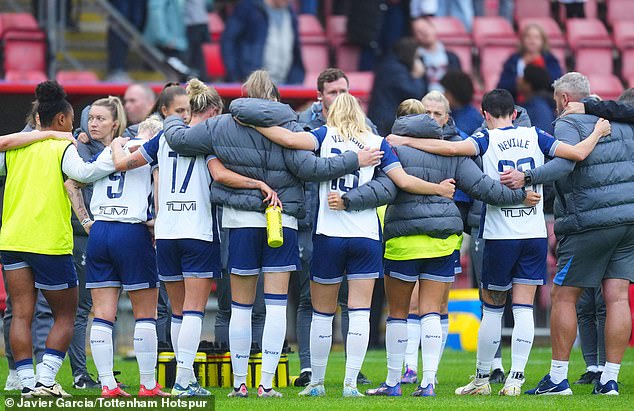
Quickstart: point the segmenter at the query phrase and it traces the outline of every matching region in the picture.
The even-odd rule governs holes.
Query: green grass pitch
[[[624,358],[620,374],[620,397],[607,397],[591,395],[592,386],[573,386],[574,395],[570,397],[531,397],[523,395],[517,398],[500,397],[496,395],[502,384],[492,384],[494,394],[490,397],[457,397],[454,393],[454,388],[467,383],[474,371],[476,354],[447,350],[440,365],[436,398],[416,398],[408,396],[416,387],[404,384],[404,397],[388,398],[367,397],[363,398],[341,398],[341,392],[345,363],[343,352],[333,352],[330,357],[326,378],[326,398],[301,398],[297,396],[299,388],[291,387],[279,389],[285,397],[278,399],[258,399],[255,390],[251,389],[251,397],[247,399],[226,398],[227,388],[211,388],[212,393],[216,396],[216,410],[267,410],[282,411],[319,410],[323,411],[338,410],[408,410],[433,409],[452,410],[456,409],[481,410],[529,410],[533,411],[568,410],[634,410],[634,349],[629,347]],[[533,350],[527,367],[525,389],[533,388],[540,379],[548,372],[550,363],[550,349],[539,347]],[[385,379],[386,369],[385,351],[381,350],[369,351],[363,366],[363,371],[373,382],[372,388]],[[138,390],[138,374],[136,362],[117,359],[114,368],[122,371],[121,381],[131,385],[129,392],[135,394]],[[98,390],[88,391],[71,390],[72,381],[67,359],[57,379],[72,394],[97,394]],[[580,351],[575,349],[572,356],[569,376],[572,383],[585,369]],[[291,375],[297,375],[299,369],[297,354],[291,354],[289,359]],[[504,347],[504,363],[507,370],[510,364],[510,348]],[[1,383],[4,387],[4,378],[7,374],[6,360],[0,367]],[[94,371],[94,366],[90,361],[89,368]],[[367,386],[360,386],[363,391]]]

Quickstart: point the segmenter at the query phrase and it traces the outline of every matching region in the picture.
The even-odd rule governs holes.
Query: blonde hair
[[[215,88],[211,86],[208,86],[198,79],[197,78],[193,78],[187,82],[186,90],[189,100],[192,114],[197,114],[204,113],[213,108],[218,108],[221,113],[223,111],[224,105],[223,101]]]
[[[279,101],[280,97],[279,91],[277,87],[271,79],[268,73],[264,70],[256,70],[251,74],[243,85],[243,88],[247,95],[247,97],[264,99],[268,100]]]
[[[450,110],[450,106],[449,102],[445,96],[441,92],[434,90],[427,93],[421,100],[421,101],[424,106],[426,102],[431,102],[431,101],[443,104],[446,114],[449,114]]]
[[[112,116],[114,121],[118,122],[118,126],[115,132],[114,136],[121,136],[125,130],[127,125],[127,121],[124,108],[122,103],[119,97],[113,96],[109,96],[106,98],[102,98],[95,101],[92,105],[104,107],[109,110]]]
[[[526,48],[524,45],[524,39],[527,34],[529,30],[533,29],[537,30],[542,40],[542,52],[549,51],[549,44],[548,37],[544,29],[541,25],[534,23],[528,23],[520,33],[520,42],[518,50],[520,54],[524,54],[526,52]]]
[[[146,132],[152,136],[154,136],[163,129],[163,122],[161,118],[157,115],[153,114],[139,124],[138,129],[138,134]]]
[[[425,108],[422,102],[416,99],[411,98],[407,99],[400,103],[397,109],[396,116],[397,118],[400,117],[413,114],[425,114]]]
[[[356,139],[363,142],[363,134],[371,131],[367,125],[365,115],[355,97],[348,93],[342,93],[336,97],[329,109],[326,125],[337,129],[339,135],[347,139]]]

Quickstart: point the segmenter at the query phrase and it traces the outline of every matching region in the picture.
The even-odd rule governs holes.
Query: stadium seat
[[[574,53],[575,65],[575,70],[585,74],[603,74],[608,75],[613,73],[613,63],[612,48],[580,48]]]
[[[351,71],[357,71],[359,66],[360,51],[359,47],[352,45],[344,44],[335,49],[336,66],[346,72]]]
[[[346,26],[347,22],[347,17],[344,15],[332,15],[327,17],[326,22],[326,34],[328,42],[334,49],[346,42],[346,36],[347,30]]]
[[[516,47],[487,47],[480,51],[480,72],[484,82],[484,86],[485,90],[492,90],[497,86],[504,63],[509,56],[516,51]]]
[[[318,73],[329,67],[329,52],[328,48],[324,43],[323,45],[317,44],[301,44],[301,50],[302,58],[306,72],[316,72]]]
[[[220,39],[225,27],[224,23],[222,19],[218,13],[208,13],[208,28],[211,39],[214,42],[218,42]]]
[[[323,28],[315,15],[309,14],[300,14],[298,17],[298,27],[301,44],[326,44],[326,37]]]
[[[614,26],[615,23],[619,21],[627,21],[631,24],[634,19],[634,5],[631,0],[606,0],[606,5],[607,9],[606,18],[607,23],[611,26]]]
[[[366,92],[370,92],[373,86],[374,78],[374,73],[370,71],[362,71],[364,72],[356,71],[346,72],[349,81],[351,90],[358,90]]]
[[[29,13],[0,13],[0,39],[2,39],[5,33],[13,29],[23,30],[30,31],[38,31],[39,27],[37,22],[35,18]]]
[[[510,23],[504,17],[474,17],[472,34],[475,45],[481,49],[484,47],[491,45],[500,46],[512,46],[516,47],[518,43],[517,37]]]
[[[526,18],[530,18],[534,17],[541,18],[550,17],[550,0],[515,0],[514,13],[515,21],[519,23],[520,19]]]
[[[543,28],[548,38],[549,45],[553,48],[566,47],[566,40],[559,26],[554,19],[547,17],[538,18],[532,17],[527,18],[521,18],[518,22],[518,26],[519,32],[522,32],[527,25],[532,24],[536,24]]]
[[[202,44],[203,57],[204,57],[207,72],[207,76],[211,79],[216,80],[222,80],[226,75],[226,70],[223,61],[222,57],[220,44],[215,43]]]
[[[621,74],[622,78],[626,79],[630,87],[634,86],[634,83],[630,80],[634,80],[634,48],[629,48],[622,51],[621,55],[622,67]]]
[[[317,80],[320,73],[318,72],[306,72],[304,78],[303,86],[308,88],[317,89]]]
[[[13,29],[5,32],[4,39],[4,69],[5,73],[12,71],[38,71],[42,73],[46,71],[46,44],[44,34],[39,31],[17,31]]]
[[[612,47],[612,42],[606,28],[600,20],[587,18],[585,19],[568,19],[566,23],[566,28],[568,43],[573,51],[583,47],[593,48],[604,47]]]
[[[5,81],[10,82],[20,82],[39,83],[48,79],[46,74],[42,71],[34,70],[11,70],[6,72]]]
[[[634,47],[634,24],[630,21],[616,21],[613,26],[613,37],[615,45],[618,49],[622,50]]]
[[[56,79],[59,83],[63,84],[72,83],[92,83],[100,81],[98,77],[94,72],[90,71],[59,71],[56,75]]]
[[[466,30],[462,21],[455,17],[447,16],[449,17],[436,17],[430,18],[436,30],[438,39],[442,41],[446,45],[467,46],[471,46],[473,43],[469,34]]]
[[[590,83],[591,93],[596,94],[605,100],[615,100],[619,97],[623,90],[623,86],[620,80],[615,76],[611,74],[606,75],[596,74],[588,74],[587,76]]]
[[[472,59],[472,55],[471,46],[467,46],[453,45],[446,44],[446,48],[457,55],[460,61],[462,71],[463,71],[469,74],[473,73]]]

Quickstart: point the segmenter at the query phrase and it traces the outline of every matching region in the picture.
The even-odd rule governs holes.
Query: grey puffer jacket
[[[571,173],[555,182],[555,201],[554,205],[555,223],[555,232],[558,236],[627,224],[634,224],[634,130],[631,125],[612,122],[611,135],[601,138],[593,151],[584,161],[576,163]],[[560,117],[555,124],[555,134],[558,139],[569,144],[577,144],[591,134],[598,119],[596,116],[579,114]]]
[[[427,153],[410,147],[403,146],[394,148],[405,171],[409,174],[430,182],[437,183],[450,178],[455,178],[457,187],[469,194],[494,205],[519,204],[525,199],[524,190],[511,190],[483,174],[472,160],[466,157],[446,157]],[[446,238],[453,234],[460,235],[464,229],[459,210],[453,200],[438,196],[424,195],[415,195],[399,190],[396,198],[387,208],[385,219],[384,236],[386,240],[396,237],[424,234],[437,238]],[[440,139],[443,131],[432,118],[426,115],[411,115],[398,118],[392,129],[392,133],[418,138],[431,138]],[[346,193],[351,204],[356,202],[356,196],[368,196],[368,184]]]
[[[286,149],[268,140],[253,128],[241,125],[234,120],[231,114],[225,114],[210,119],[191,128],[187,128],[179,116],[171,116],[166,119],[164,125],[164,133],[169,146],[180,154],[188,156],[215,154],[227,168],[239,174],[263,181],[276,191],[283,204],[285,214],[300,218],[304,217],[304,194],[301,180],[318,181],[333,179],[350,173],[358,168],[358,156],[352,152],[326,159],[317,158],[312,152]],[[240,112],[244,110],[255,118],[244,117],[247,121],[261,118],[292,130],[302,130],[297,123],[297,114],[288,106],[281,117],[279,110],[274,111],[268,110],[270,101],[255,99],[239,99],[232,102],[229,110]],[[260,190],[244,189],[234,189],[215,182],[212,185],[212,201],[238,209],[253,211],[262,211],[266,208]]]
[[[483,208],[483,203],[475,198],[469,212],[467,220],[469,225],[473,228],[479,227]],[[516,105],[517,116],[513,123],[514,126],[530,127],[532,126],[530,118],[526,110],[522,107]],[[481,170],[482,168],[481,159],[478,155],[474,160]],[[474,132],[474,134],[486,128],[486,122],[483,122],[482,126]],[[478,232],[472,232],[472,235],[478,235]]]

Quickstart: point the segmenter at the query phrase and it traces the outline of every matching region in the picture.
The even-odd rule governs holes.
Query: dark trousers
[[[116,31],[109,27],[107,35],[108,67],[108,72],[126,70],[126,61],[129,48],[127,39]],[[142,32],[146,13],[147,0],[110,0],[111,5],[128,20],[137,30]]]

